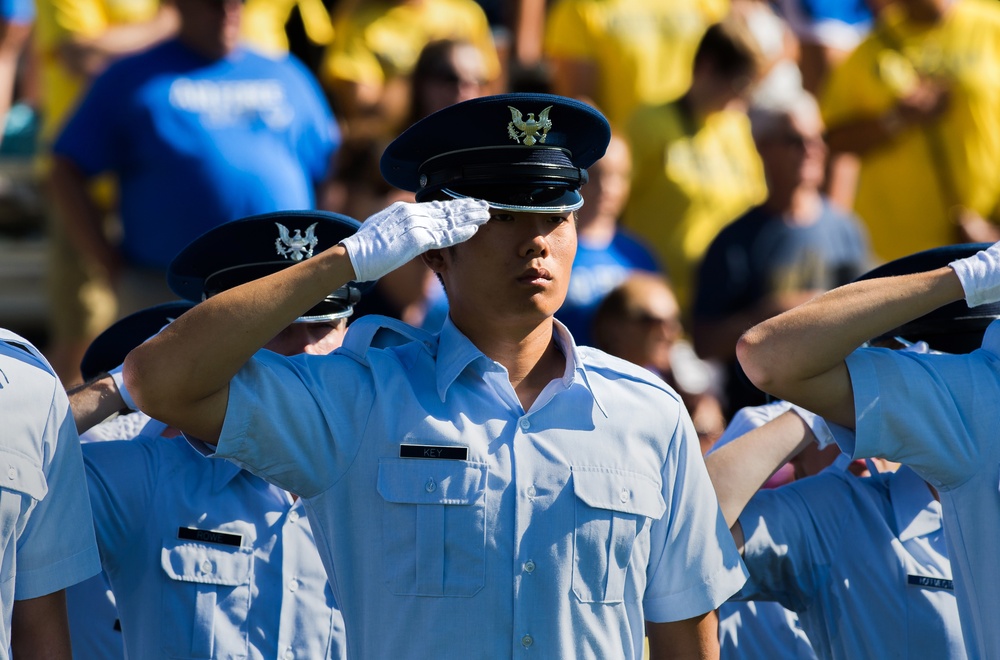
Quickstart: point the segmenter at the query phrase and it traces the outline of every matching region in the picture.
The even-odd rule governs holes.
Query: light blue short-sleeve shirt
[[[146,418],[148,423],[136,439],[87,443],[83,448],[102,562],[116,599],[126,652],[130,658],[236,658],[341,659],[347,656],[343,622],[328,582],[302,501],[227,462],[209,459],[203,444],[180,437],[163,437],[164,424]]]
[[[941,509],[924,482],[908,468],[872,477],[856,477],[836,466],[817,475],[755,494],[739,518],[745,535],[744,558],[751,577],[738,596],[745,599],[774,600],[797,613],[819,659],[850,660],[858,658],[966,658],[941,521]]]
[[[568,333],[557,323],[557,340],[568,360],[565,376],[548,384],[528,411],[522,409],[503,367],[489,359],[448,321],[437,336],[386,319],[367,317],[352,324],[343,347],[332,355],[283,357],[263,350],[234,378],[218,454],[307,499],[319,545],[345,619],[352,658],[434,657],[475,658],[512,657],[641,658],[645,622],[685,620],[716,608],[743,583],[746,574],[719,509],[692,425],[676,394],[647,371],[591,349],[577,349]]]
[[[0,510],[0,597],[3,619],[0,634],[0,658],[6,658],[10,640],[11,613],[14,600],[36,598],[58,591],[98,573],[100,568],[78,436],[65,391],[49,365],[28,341],[5,330],[0,330]]]
[[[860,349],[846,359],[853,387],[857,421],[857,438],[855,447],[842,447],[859,458],[879,456],[906,464],[940,491],[949,556],[954,570],[955,588],[969,658],[1000,658],[1000,571],[995,553],[1000,545],[1000,446],[996,413],[1000,399],[1000,323],[995,321],[987,328],[981,349],[965,355],[932,355],[897,352],[884,349]]]

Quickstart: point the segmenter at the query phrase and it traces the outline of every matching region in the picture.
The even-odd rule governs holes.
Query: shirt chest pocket
[[[15,542],[26,525],[29,515],[34,508],[47,494],[47,483],[44,473],[33,461],[24,456],[0,449],[0,543],[0,547],[7,547],[11,542]]]
[[[163,644],[170,658],[202,658],[245,657],[248,651],[247,619],[251,596],[252,552],[250,548],[218,546],[175,539],[165,539],[161,554],[161,565],[165,576],[163,594]]]
[[[572,471],[573,489],[576,499],[573,557],[573,592],[583,602],[617,603],[623,601],[625,582],[636,539],[651,520],[659,519],[667,508],[658,483],[638,473],[606,468],[573,467]]]
[[[469,597],[483,588],[485,577],[486,491],[487,465],[451,460],[386,458],[379,462],[378,491],[383,499],[383,562],[386,585],[396,595],[444,596]]]

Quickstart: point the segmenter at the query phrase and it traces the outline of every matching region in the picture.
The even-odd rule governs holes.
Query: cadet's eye
[[[506,222],[510,222],[514,220],[513,214],[505,213],[496,213],[491,215],[491,221]]]
[[[570,219],[566,216],[559,215],[557,216],[551,216],[549,221],[555,224],[559,224],[567,221]]]

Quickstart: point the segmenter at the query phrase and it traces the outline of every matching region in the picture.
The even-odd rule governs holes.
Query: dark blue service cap
[[[387,147],[380,162],[382,176],[393,186],[416,193],[417,201],[469,197],[486,200],[493,208],[517,212],[560,213],[577,209],[584,203],[579,189],[587,180],[587,169],[604,154],[610,139],[610,127],[604,116],[594,108],[570,98],[546,94],[515,93],[477,98],[449,106],[413,124]]]
[[[220,292],[276,272],[330,248],[357,231],[362,223],[345,215],[322,211],[303,210],[275,212],[253,216],[220,225],[208,231],[188,244],[172,261],[167,270],[167,282],[174,293],[187,300],[199,302]],[[352,282],[329,294],[326,299],[298,318],[296,322],[323,322],[350,316],[365,286]]]
[[[980,347],[986,327],[994,320],[1000,317],[1000,302],[970,308],[963,299],[941,307],[886,333],[877,339],[900,337],[911,342],[925,341],[933,350],[955,354],[968,353]],[[928,271],[947,266],[953,261],[974,255],[981,250],[990,247],[991,243],[971,243],[944,246],[912,254],[880,265],[857,279],[862,280],[903,275]]]
[[[162,328],[193,307],[195,303],[188,301],[174,301],[146,308],[123,318],[112,325],[94,339],[83,356],[80,367],[82,377],[88,381],[122,364],[126,356],[131,350],[159,332]]]

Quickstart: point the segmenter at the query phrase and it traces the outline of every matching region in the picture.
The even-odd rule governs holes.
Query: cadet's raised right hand
[[[366,220],[355,234],[341,241],[347,252],[355,271],[357,281],[372,281],[392,271],[428,250],[444,248],[465,241],[475,234],[479,226],[490,219],[488,202],[469,198],[419,203],[397,202]]]
[[[972,256],[951,262],[949,266],[955,271],[961,283],[967,304],[972,307],[994,302],[1000,301],[1000,241],[986,249],[979,252]]]

